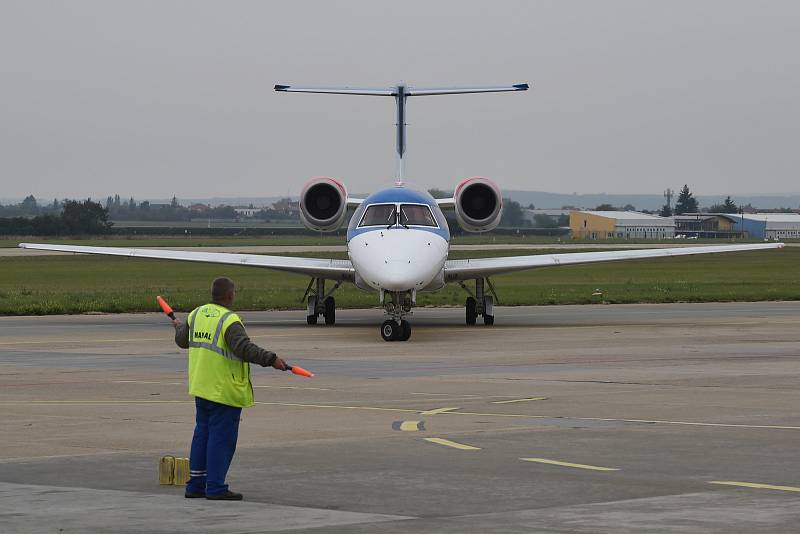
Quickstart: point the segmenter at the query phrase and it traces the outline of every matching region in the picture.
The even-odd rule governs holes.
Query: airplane
[[[443,209],[453,209],[458,223],[466,232],[486,232],[498,227],[504,205],[500,189],[494,181],[485,177],[472,177],[461,180],[455,187],[452,198],[435,199],[428,192],[414,189],[405,182],[406,125],[405,116],[408,98],[424,96],[528,91],[527,82],[507,86],[419,88],[402,84],[387,88],[307,87],[276,85],[274,91],[289,92],[392,97],[396,106],[396,180],[393,186],[376,192],[363,199],[349,197],[345,185],[339,179],[323,176],[311,178],[301,190],[299,206],[302,221],[307,228],[324,232],[336,231],[345,224],[349,208],[355,210],[347,223],[347,260],[289,257],[263,255],[20,243],[21,248],[92,254],[249,266],[306,275],[311,278],[304,297],[307,304],[307,323],[314,326],[322,316],[326,325],[335,325],[336,309],[334,293],[343,283],[351,283],[360,289],[377,293],[387,318],[379,328],[384,341],[408,341],[411,336],[410,317],[419,292],[439,290],[449,283],[458,283],[469,295],[465,301],[465,323],[474,326],[480,316],[486,326],[494,325],[494,306],[497,296],[490,276],[537,268],[636,259],[782,248],[782,243],[751,244],[552,254],[453,260],[448,258],[450,233]],[[326,281],[334,282],[333,288],[326,289]]]

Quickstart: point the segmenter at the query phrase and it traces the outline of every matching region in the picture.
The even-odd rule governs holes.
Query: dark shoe
[[[192,493],[187,491],[186,493],[185,491],[185,498],[189,499],[194,498],[204,498],[206,497],[205,493]]]
[[[234,492],[228,490],[226,493],[218,495],[206,495],[206,499],[211,500],[219,500],[238,501],[243,500],[243,494]]]

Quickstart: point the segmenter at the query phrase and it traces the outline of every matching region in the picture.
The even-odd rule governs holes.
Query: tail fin
[[[406,146],[406,135],[405,110],[407,97],[416,96],[426,96],[464,94],[527,91],[530,87],[526,82],[507,86],[469,87],[423,88],[408,87],[402,84],[392,87],[383,89],[379,88],[322,87],[304,87],[288,85],[275,85],[274,90],[280,92],[291,92],[329,94],[338,94],[368,96],[390,96],[395,98],[397,111],[396,135],[397,169],[396,180],[398,185],[402,185],[404,176],[404,157]]]

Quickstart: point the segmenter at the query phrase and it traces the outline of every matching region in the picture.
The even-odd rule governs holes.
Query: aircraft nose
[[[419,278],[412,267],[413,264],[408,260],[385,260],[384,268],[382,274],[381,286],[385,289],[395,291],[406,290],[415,287],[419,281],[414,279]]]

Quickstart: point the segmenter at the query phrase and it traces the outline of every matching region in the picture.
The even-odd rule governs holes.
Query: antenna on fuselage
[[[291,92],[372,96],[390,96],[395,98],[397,114],[396,129],[396,185],[403,185],[405,172],[404,157],[406,149],[406,128],[405,115],[407,98],[413,96],[426,96],[458,94],[525,91],[530,88],[526,82],[507,86],[473,87],[427,88],[420,88],[408,87],[403,83],[390,88],[382,89],[340,87],[302,87],[287,85],[275,85],[275,91],[284,92]]]

